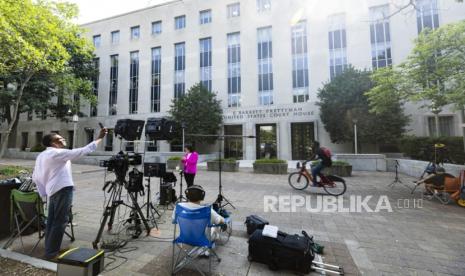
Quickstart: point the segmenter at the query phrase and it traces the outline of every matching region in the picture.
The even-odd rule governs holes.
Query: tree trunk
[[[15,104],[13,106],[13,114],[12,119],[8,124],[8,128],[4,139],[2,139],[2,142],[0,150],[0,158],[3,158],[5,152],[8,144],[9,137],[19,118],[19,114],[20,104],[22,97],[24,89],[33,74],[28,74],[23,82],[21,82],[18,92]]]
[[[462,122],[461,126],[463,139],[464,147],[464,153],[465,151],[465,107],[462,107],[460,114],[461,112],[461,124]]]

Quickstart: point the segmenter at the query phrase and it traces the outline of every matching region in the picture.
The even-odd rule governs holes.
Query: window
[[[27,120],[30,121],[32,120],[33,116],[32,111],[28,111],[27,114]]]
[[[94,68],[96,71],[97,72],[95,76],[92,80],[92,83],[93,93],[96,97],[98,100],[98,95],[99,77],[99,58],[95,58],[93,61]],[[97,116],[97,105],[95,104],[91,104],[90,109],[90,116]]]
[[[212,42],[211,38],[205,38],[199,40],[200,46],[199,44],[200,52],[200,81],[201,85],[209,91],[212,91],[212,71],[211,73],[212,65]]]
[[[199,16],[200,24],[206,24],[211,23],[212,19],[211,10],[204,10],[199,12]]]
[[[140,38],[140,26],[133,26],[135,27],[131,27],[131,40],[136,40]]]
[[[94,35],[93,38],[93,44],[95,48],[99,48],[101,44],[101,35]]]
[[[240,107],[241,105],[241,58],[240,49],[241,51],[240,40],[240,33],[239,32],[235,33],[227,34],[228,52],[227,51],[228,56],[227,58],[228,64],[228,107]]]
[[[154,35],[161,34],[162,32],[162,21],[155,21],[157,22],[152,22],[152,35]]]
[[[184,42],[175,44],[175,68],[174,91],[174,98],[176,99],[180,98],[184,96],[185,90],[185,43]]]
[[[118,31],[115,31],[111,32],[111,44],[114,45],[119,44],[120,38],[120,32]]]
[[[157,48],[152,48],[152,52],[151,75],[151,79],[152,77],[151,86],[151,112],[160,112],[160,91],[161,83],[160,85],[161,79],[161,47],[155,47]]]
[[[454,130],[454,117],[452,116],[439,116],[438,119],[438,125],[439,135],[437,135],[436,130],[436,120],[434,116],[427,117],[428,121],[428,128],[429,134],[431,137],[444,136],[453,136],[455,135]]]
[[[110,84],[109,103],[109,115],[116,115],[117,113],[117,108],[116,104],[117,104],[118,82],[118,55],[114,55],[110,56],[111,61],[110,64],[111,64],[110,71]]]
[[[36,132],[35,137],[36,135],[35,139],[36,137],[35,141],[35,145],[41,145],[42,143],[43,136],[43,132]]]
[[[329,17],[329,28],[328,37],[329,43],[330,65],[330,78],[332,79],[343,72],[343,70],[347,68],[347,58],[345,20],[345,14],[337,14]]]
[[[371,45],[372,67],[374,69],[390,66],[392,63],[391,51],[390,30],[389,20],[387,16],[389,15],[389,5],[384,5],[382,6],[374,7],[369,9],[370,15],[370,37]]]
[[[292,61],[292,76],[293,98],[293,102],[304,102],[308,101],[309,97],[309,93],[308,89],[309,85],[308,66],[307,39],[307,34],[306,21],[301,21],[291,27]]]
[[[138,110],[138,87],[139,65],[139,54],[138,50],[130,53],[130,72],[129,85],[130,83],[129,92],[129,114],[136,114]]]
[[[419,34],[423,29],[428,28],[433,30],[439,27],[439,20],[438,13],[437,0],[416,0],[417,20],[417,30]]]
[[[186,24],[186,19],[185,15],[181,15],[183,16],[179,16],[175,17],[175,29],[181,29],[185,28]]]
[[[258,69],[259,105],[269,105],[273,104],[273,79],[272,56],[272,39],[271,35],[272,27],[265,27],[257,29],[257,36],[258,40],[257,45],[258,53]]]
[[[238,1],[237,3],[229,4],[227,7],[227,12],[228,18],[237,17],[241,16],[240,15],[240,4]]]
[[[108,132],[106,136],[105,137],[105,151],[113,151],[113,134],[114,130],[112,129],[108,129]]]
[[[264,12],[271,10],[271,0],[258,0],[256,1],[257,5],[257,10],[259,13]]]

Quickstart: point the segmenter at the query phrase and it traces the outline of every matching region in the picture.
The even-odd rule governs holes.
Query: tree
[[[394,96],[408,101],[421,102],[423,107],[438,112],[446,105],[452,104],[456,110],[462,110],[462,121],[464,121],[463,109],[465,104],[465,20],[456,23],[445,25],[435,30],[426,30],[419,35],[410,54],[405,62],[395,67],[383,71],[379,70],[373,77],[381,81],[367,94],[373,111],[382,110],[384,105],[384,99]]]
[[[68,95],[73,94],[81,94],[88,98],[91,94],[91,85],[83,69],[87,61],[92,58],[93,47],[85,39],[80,37],[81,31],[78,26],[69,21],[77,14],[77,6],[63,2],[20,0],[16,1],[8,0],[0,0],[0,53],[0,76],[1,102],[0,106],[4,111],[2,117],[7,120],[7,129],[1,146],[0,157],[4,154],[8,141],[9,136],[16,125],[21,111],[43,110],[50,106],[50,99],[54,96],[62,97],[65,102],[70,102]]]
[[[222,123],[222,110],[220,102],[216,97],[216,94],[209,91],[200,84],[196,84],[191,87],[186,95],[173,101],[169,112],[174,121],[179,125],[184,124],[185,126],[185,133],[193,134],[212,135],[218,134]],[[211,143],[216,141],[216,137],[202,137],[190,136],[185,139],[195,144],[204,142]]]
[[[320,116],[326,130],[330,134],[331,142],[336,143],[354,142],[353,124],[355,119],[357,124],[358,141],[366,143],[381,144],[393,142],[403,133],[405,127],[408,122],[408,118],[403,113],[402,105],[398,98],[387,98],[385,109],[377,113],[371,112],[368,104],[368,100],[364,93],[372,88],[373,84],[370,71],[354,69],[351,65],[344,72],[325,84],[318,92],[320,111]]]

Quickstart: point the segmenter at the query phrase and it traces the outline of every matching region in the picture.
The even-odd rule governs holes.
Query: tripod
[[[104,210],[103,217],[100,227],[95,240],[92,243],[94,249],[98,249],[98,244],[100,241],[105,225],[109,218],[108,225],[108,231],[111,231],[117,209],[120,205],[128,206],[131,210],[130,217],[127,221],[130,222],[134,221],[135,225],[140,229],[136,229],[137,232],[143,232],[140,228],[140,220],[143,223],[148,235],[150,232],[150,227],[137,201],[137,197],[136,193],[128,192],[132,205],[128,205],[121,199],[121,195],[123,187],[127,182],[124,180],[118,179],[114,181],[109,181],[104,185],[103,190],[105,190],[109,184],[110,186],[107,192],[110,192],[110,196],[106,206]]]
[[[161,215],[158,211],[153,204],[151,200],[151,180],[150,176],[146,178],[147,182],[147,186],[146,184],[147,190],[147,201],[140,207],[142,208],[146,207],[146,218],[151,220],[157,229],[158,229],[158,226],[156,221],[155,214],[156,213],[159,219],[161,216]]]
[[[187,201],[187,200],[182,193],[183,189],[182,187],[183,185],[183,176],[184,174],[182,170],[179,171],[180,177],[180,187],[179,196],[177,202],[180,202]]]
[[[392,188],[393,188],[396,183],[398,183],[402,184],[407,187],[409,187],[403,183],[399,177],[398,168],[400,165],[399,166],[399,161],[397,160],[395,160],[395,177],[394,181],[389,184],[388,186]]]

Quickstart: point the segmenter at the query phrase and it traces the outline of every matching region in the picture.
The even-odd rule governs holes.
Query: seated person
[[[416,182],[415,181],[416,185],[425,184],[425,195],[432,195],[436,191],[443,191],[453,193],[460,189],[459,179],[454,177],[454,176],[445,172],[444,168],[438,167],[435,172],[424,178]]]
[[[204,200],[205,195],[205,191],[203,189],[200,185],[192,185],[185,190],[185,194],[187,198],[188,202],[182,202],[177,204],[183,207],[190,210],[194,210],[205,207],[204,205],[201,205],[201,201]],[[211,211],[211,224],[225,224],[225,219],[221,216],[212,208]],[[211,239],[212,241],[217,239],[219,230],[218,227],[212,227],[211,230]],[[173,210],[172,218],[174,221],[175,215],[175,210]]]

